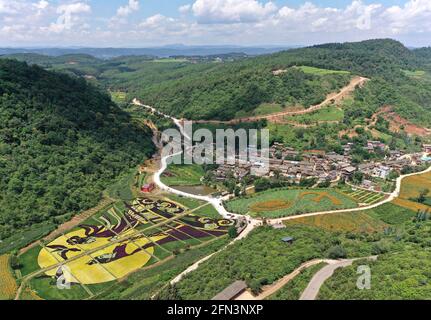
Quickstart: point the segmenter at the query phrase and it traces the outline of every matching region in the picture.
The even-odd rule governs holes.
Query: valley
[[[89,300],[189,300],[212,299],[239,280],[245,287],[236,298],[241,299],[408,299],[426,297],[430,294],[429,276],[419,265],[428,261],[431,228],[430,121],[431,84],[424,70],[431,59],[392,40],[371,40],[366,42],[293,49],[265,56],[193,60],[189,58],[118,57],[106,60],[82,55],[51,57],[28,55],[7,56],[0,59],[0,169],[3,192],[0,198],[0,299]],[[184,129],[186,119],[193,121],[194,133],[199,129],[268,129],[270,134],[269,158],[266,165],[251,157],[241,162],[238,149],[233,164],[173,165],[168,162],[174,156],[193,152],[198,145]],[[180,152],[163,156],[160,136],[164,129],[177,129],[191,146],[181,146]],[[377,280],[372,280],[373,291],[360,291],[355,288],[357,267],[364,264],[371,266]],[[404,61],[390,51],[394,48],[403,53]],[[251,174],[256,166],[267,171],[262,174]],[[396,278],[401,278],[401,292],[397,294]],[[71,289],[58,289],[68,283]],[[258,148],[247,143],[247,150]],[[28,61],[31,65],[10,58]],[[347,58],[337,59],[341,53]]]

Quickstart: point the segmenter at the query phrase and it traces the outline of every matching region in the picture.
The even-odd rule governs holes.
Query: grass
[[[263,103],[257,107],[253,112],[253,115],[257,116],[262,115],[266,115],[284,111],[285,109],[281,104],[273,103]]]
[[[192,210],[201,206],[205,204],[205,202],[203,201],[198,200],[190,198],[187,198],[179,196],[173,194],[169,194],[169,199],[176,203],[177,203],[186,208]]]
[[[163,175],[161,179],[164,184],[171,186],[192,186],[201,185],[201,178],[205,175],[205,171],[203,169],[200,165],[170,165]]]
[[[111,93],[110,91],[111,98],[114,102],[118,104],[125,103],[126,101],[127,94],[125,92],[117,91],[112,91]]]
[[[427,76],[427,72],[423,70],[417,70],[413,71],[409,70],[402,70],[403,72],[406,76],[418,79],[422,79],[426,77]]]
[[[20,249],[33,242],[45,236],[55,229],[55,225],[49,222],[35,225],[24,231],[18,231],[11,237],[3,240],[0,244],[0,254],[12,252],[14,250]]]
[[[318,189],[312,190],[290,189],[275,189],[257,193],[246,197],[235,199],[226,203],[226,206],[229,211],[241,214],[249,214],[252,216],[258,216],[271,218],[275,218],[299,214],[331,210],[353,208],[357,207],[357,204],[347,196],[343,195],[332,189]],[[283,201],[292,204],[288,207],[284,206],[278,210],[269,209],[268,211],[256,210],[256,207],[263,208],[267,204],[275,201]]]
[[[193,212],[194,215],[198,215],[198,216],[211,218],[216,219],[220,219],[222,218],[218,212],[212,205],[209,204]]]
[[[267,298],[267,300],[299,300],[303,291],[305,290],[314,275],[320,270],[328,264],[325,263],[321,263],[310,267],[304,270],[297,276],[289,282],[282,288],[279,291]]]
[[[344,118],[344,111],[341,109],[333,105],[326,107],[314,112],[304,115],[288,117],[286,119],[290,120],[304,124],[309,124],[321,122],[338,121],[342,121]]]
[[[387,203],[376,208],[370,209],[363,212],[375,219],[378,219],[389,225],[397,226],[402,224],[410,220],[417,214],[413,211],[396,205],[392,203]]]
[[[132,187],[135,182],[136,175],[137,171],[136,169],[131,169],[128,173],[124,174],[118,179],[116,183],[107,188],[107,192],[109,196],[116,199],[121,200],[129,201],[135,198],[132,191]]]
[[[334,70],[324,69],[307,66],[297,66],[299,67],[294,67],[299,69],[303,72],[308,74],[319,75],[341,74],[350,74],[350,72],[346,71]]]
[[[25,253],[20,256],[19,257],[19,262],[21,266],[20,270],[23,277],[24,276],[25,276],[40,269],[39,265],[38,264],[38,257],[40,252],[42,248],[38,245],[33,248],[32,248]]]

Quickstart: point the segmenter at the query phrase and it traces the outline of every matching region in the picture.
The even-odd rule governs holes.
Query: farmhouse
[[[241,294],[246,290],[248,286],[247,285],[244,281],[236,281],[228,287],[211,299],[211,300],[222,301],[226,301],[233,300]]]
[[[142,192],[145,193],[151,193],[155,188],[155,184],[153,183],[149,184],[145,184],[141,189]]]

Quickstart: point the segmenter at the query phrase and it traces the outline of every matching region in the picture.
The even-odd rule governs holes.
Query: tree
[[[231,226],[228,230],[228,234],[231,239],[235,239],[238,236],[237,229],[235,226]]]
[[[337,246],[334,246],[329,249],[327,254],[328,258],[333,259],[343,259],[347,257],[347,254],[345,249],[340,245],[335,245]]]

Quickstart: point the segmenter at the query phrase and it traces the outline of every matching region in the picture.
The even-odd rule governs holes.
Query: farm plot
[[[329,215],[306,217],[285,222],[286,225],[303,225],[312,226],[335,232],[341,231],[342,232],[358,232],[371,233],[384,230],[388,225],[377,219],[370,216],[362,212],[357,213],[341,213]]]
[[[171,186],[192,186],[201,185],[201,179],[205,174],[205,173],[202,167],[198,165],[170,165],[163,175],[161,179],[164,184]]]
[[[35,268],[29,265],[37,263],[38,269],[44,270],[44,275],[31,280],[30,284],[41,297],[50,299],[60,298],[58,293],[53,293],[57,281],[60,277],[73,284],[73,290],[67,298],[73,299],[85,296],[92,296],[111,282],[120,279],[141,268],[150,268],[153,264],[162,263],[179,253],[197,246],[201,246],[226,235],[230,227],[235,224],[235,220],[216,219],[195,215],[183,207],[173,202],[162,200],[156,201],[144,198],[139,198],[128,204],[123,204],[123,210],[113,207],[102,214],[95,215],[84,224],[48,243],[42,243],[38,253],[30,251],[19,258],[24,264],[23,268],[29,273],[34,272]]]
[[[275,189],[258,193],[245,197],[232,200],[226,203],[226,206],[229,211],[241,214],[249,214],[252,216],[256,216],[274,218],[313,212],[342,209],[353,208],[357,207],[357,203],[352,199],[347,196],[340,193],[333,189],[315,189],[311,190],[291,189]]]
[[[353,199],[360,204],[371,205],[375,204],[385,199],[386,195],[376,192],[365,190],[360,189],[356,190],[351,189],[349,190],[343,190],[343,194],[344,193]]]
[[[427,211],[431,210],[431,206],[429,205],[431,202],[431,193],[429,192],[431,189],[431,173],[427,173],[419,175],[413,176],[406,178],[402,181],[400,196],[392,202],[397,205],[411,210],[418,211]],[[419,199],[422,193],[426,195],[423,203],[420,202]]]
[[[0,258],[0,300],[12,300],[15,296],[17,289],[17,285],[13,275],[12,276],[11,270],[9,264],[9,255],[1,255]]]

